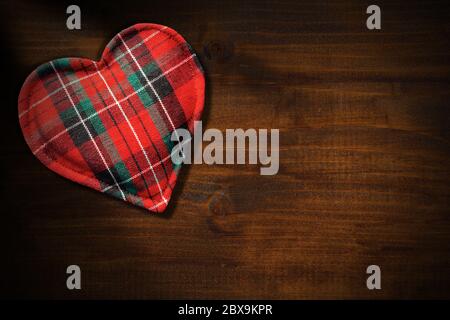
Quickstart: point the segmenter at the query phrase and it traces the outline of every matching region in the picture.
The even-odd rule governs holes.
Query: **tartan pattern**
[[[155,212],[163,212],[168,204],[180,167],[172,163],[170,156],[175,144],[169,138],[176,128],[184,127],[193,132],[193,123],[201,117],[204,100],[204,79],[203,70],[192,48],[178,33],[167,27],[154,24],[137,24],[116,35],[108,44],[98,62],[81,58],[60,58],[41,65],[28,76],[20,92],[18,105],[20,125],[26,141],[34,155],[47,167],[66,178]]]

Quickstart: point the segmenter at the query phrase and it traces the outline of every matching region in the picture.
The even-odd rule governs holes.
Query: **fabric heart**
[[[172,163],[170,155],[174,146],[171,136],[175,129],[182,127],[193,131],[194,121],[199,120],[203,109],[204,97],[204,77],[202,68],[190,45],[175,31],[167,27],[154,24],[137,24],[120,32],[108,44],[99,62],[81,58],[64,58],[51,61],[40,66],[27,77],[19,96],[19,120],[25,140],[35,156],[47,167],[66,178],[155,212],[164,212],[172,193],[180,167]]]

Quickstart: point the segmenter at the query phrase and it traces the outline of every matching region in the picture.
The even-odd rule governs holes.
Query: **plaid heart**
[[[172,193],[180,167],[172,162],[170,156],[176,142],[171,141],[172,131],[183,126],[193,132],[193,123],[201,117],[204,100],[204,77],[202,68],[190,45],[176,32],[170,28],[154,24],[137,24],[116,35],[108,44],[99,62],[81,58],[64,58],[51,61],[40,66],[27,77],[19,96],[19,120],[25,140],[35,156],[47,167],[66,178],[155,212],[164,212]]]

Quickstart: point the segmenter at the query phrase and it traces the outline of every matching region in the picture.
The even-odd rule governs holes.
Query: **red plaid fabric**
[[[172,163],[170,155],[174,146],[170,138],[173,131],[181,127],[188,128],[192,133],[194,121],[200,119],[204,101],[204,75],[198,60],[188,43],[172,29],[154,24],[137,24],[119,33],[107,46],[99,62],[81,58],[64,58],[51,61],[40,66],[28,76],[21,90],[19,98],[19,120],[26,141],[35,156],[47,167],[66,178],[155,212],[162,212],[166,208],[176,181],[180,167]]]

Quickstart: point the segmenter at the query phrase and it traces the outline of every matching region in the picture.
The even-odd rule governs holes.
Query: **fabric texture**
[[[41,65],[28,76],[21,90],[18,103],[20,124],[25,139],[33,154],[47,167],[68,179],[155,212],[163,212],[168,205],[181,166],[173,164],[170,155],[177,141],[171,141],[172,132],[178,128],[188,128],[192,133],[194,122],[200,119],[204,102],[204,77],[202,68],[190,45],[175,31],[167,27],[154,24],[137,24],[120,32],[108,44],[98,62],[82,58],[60,58]]]

